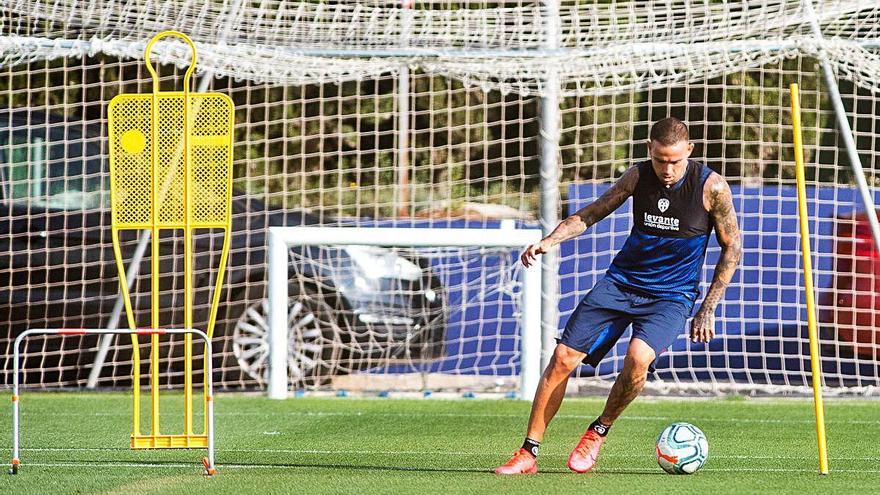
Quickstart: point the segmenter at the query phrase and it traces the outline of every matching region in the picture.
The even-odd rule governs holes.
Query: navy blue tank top
[[[639,179],[633,194],[633,228],[623,247],[617,254],[607,272],[607,277],[615,283],[655,297],[677,300],[693,304],[698,297],[700,277],[712,224],[703,202],[703,187],[712,170],[700,162],[689,160],[685,174],[677,183],[668,188],[664,186],[654,172],[650,161],[638,163]]]

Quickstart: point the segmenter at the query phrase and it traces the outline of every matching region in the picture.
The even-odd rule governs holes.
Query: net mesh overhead
[[[432,75],[454,78],[469,86],[525,94],[541,94],[558,89],[546,81],[558,79],[563,94],[603,94],[710,78],[800,55],[813,56],[819,53],[860,86],[876,91],[880,65],[876,51],[880,9],[873,0],[817,1],[812,14],[801,1],[761,1],[685,4],[666,1],[595,4],[563,2],[556,13],[540,2],[492,2],[481,8],[463,8],[441,2],[427,2],[412,9],[357,2],[332,4],[271,1],[231,3],[117,2],[95,4],[58,0],[10,3],[5,9],[8,35],[0,43],[0,55],[6,64],[98,53],[133,59],[141,58],[145,41],[160,30],[173,29],[188,33],[199,46],[200,69],[231,78],[290,85],[360,80],[400,70],[390,60],[418,67]],[[188,52],[182,44],[172,44],[159,54],[161,61],[187,65]],[[814,37],[810,23],[815,19],[825,38]]]

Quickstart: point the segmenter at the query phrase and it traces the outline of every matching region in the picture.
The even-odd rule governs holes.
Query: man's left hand
[[[708,343],[715,335],[715,320],[714,311],[705,311],[702,307],[693,319],[691,326],[691,340],[694,342]]]

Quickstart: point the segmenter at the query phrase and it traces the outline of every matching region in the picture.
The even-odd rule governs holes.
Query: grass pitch
[[[880,487],[880,401],[828,401],[826,410],[831,476],[817,475],[816,441],[810,400],[637,400],[612,429],[595,471],[582,476],[566,470],[566,457],[584,430],[602,409],[602,399],[567,399],[543,441],[538,476],[499,477],[490,472],[520,446],[529,410],[528,402],[509,400],[302,398],[274,402],[254,395],[220,394],[216,401],[218,476],[203,477],[199,460],[205,451],[132,451],[127,448],[130,429],[130,399],[123,393],[24,393],[22,401],[22,468],[17,476],[0,474],[0,493],[236,494],[255,493],[563,493],[848,493],[873,491]],[[665,426],[674,421],[689,421],[703,429],[709,439],[710,453],[706,466],[694,476],[665,475],[654,461],[654,439]],[[6,441],[5,462],[11,458],[11,394],[3,393],[0,398],[6,406],[0,413],[0,437]],[[173,433],[183,416],[163,414],[163,432]],[[163,403],[170,408],[183,404],[181,396],[172,396]]]

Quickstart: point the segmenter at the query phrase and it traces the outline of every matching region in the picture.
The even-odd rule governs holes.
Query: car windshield
[[[37,127],[19,126],[0,130],[0,182],[4,201],[63,210],[84,210],[109,207],[106,179],[103,169],[98,139],[84,140],[72,125],[59,124],[51,127],[41,125]]]

